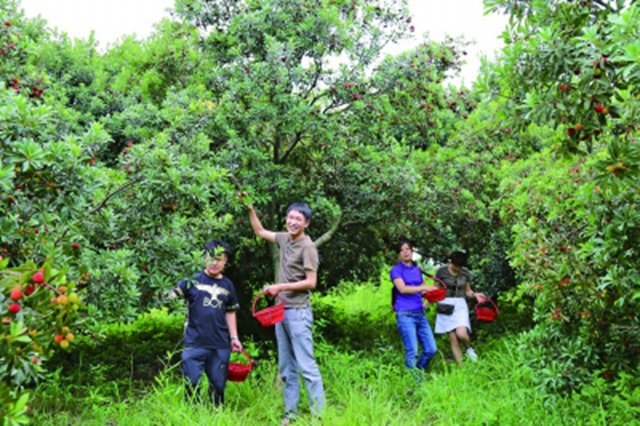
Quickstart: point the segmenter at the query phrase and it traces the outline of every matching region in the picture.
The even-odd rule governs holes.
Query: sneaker
[[[468,347],[470,348],[467,348],[466,352],[465,352],[467,356],[472,362],[476,362],[478,360],[478,356],[474,349],[472,347]]]
[[[295,412],[285,412],[285,414],[280,424],[282,426],[286,426],[291,424],[296,420],[297,416]]]

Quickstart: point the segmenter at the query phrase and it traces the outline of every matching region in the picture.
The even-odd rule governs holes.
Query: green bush
[[[342,282],[324,295],[314,294],[312,303],[314,314],[315,324],[322,335],[329,342],[357,349],[365,350],[370,349],[378,344],[396,343],[396,334],[395,317],[391,304],[391,293],[392,285],[388,278],[388,268],[382,273],[380,283],[370,282],[362,283]]]
[[[161,369],[169,362],[177,362],[175,355],[181,347],[185,317],[183,313],[170,313],[165,309],[153,309],[149,312],[141,315],[131,323],[100,324],[91,336],[82,336],[77,339],[76,350],[71,353],[59,354],[51,361],[74,375],[73,381],[80,383],[97,381],[93,373],[97,368],[105,380],[152,380]]]
[[[29,397],[26,390],[45,379],[47,370],[53,365],[47,361],[54,354],[72,350],[75,345],[75,333],[82,332],[82,323],[80,319],[79,310],[85,307],[81,294],[77,294],[76,283],[68,280],[67,270],[59,270],[47,261],[42,266],[29,262],[13,268],[7,268],[10,259],[4,259],[0,257],[0,417],[6,419],[5,424],[18,424],[25,419],[25,406]]]

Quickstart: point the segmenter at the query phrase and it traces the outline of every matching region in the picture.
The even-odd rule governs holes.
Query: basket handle
[[[497,312],[495,313],[499,313],[499,310],[497,306],[492,299],[487,297],[483,301],[479,302],[478,301],[474,307],[474,312],[477,312],[477,310],[479,306],[480,305],[488,302],[492,304],[494,309]]]
[[[442,280],[433,275],[428,274],[421,270],[421,272],[429,278],[440,284],[446,289],[447,287],[446,283]]]
[[[240,352],[244,355],[246,359],[249,363],[249,365],[253,366],[253,360],[245,349],[243,348]]]
[[[255,317],[255,312],[256,304],[258,300],[261,296],[266,294],[267,293],[263,290],[256,295],[252,303],[252,313]],[[276,296],[280,302],[280,303],[284,303],[284,301],[280,295],[281,294],[277,294]]]

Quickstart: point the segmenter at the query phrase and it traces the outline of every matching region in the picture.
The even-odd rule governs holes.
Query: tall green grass
[[[325,295],[316,295],[313,302],[316,321],[316,353],[327,391],[327,409],[322,420],[311,417],[303,389],[301,400],[301,416],[296,424],[305,425],[610,425],[637,424],[640,417],[640,392],[632,376],[612,384],[599,377],[579,392],[569,396],[551,395],[541,390],[533,379],[536,373],[524,364],[521,357],[526,348],[519,346],[517,334],[496,336],[484,323],[477,331],[474,345],[480,356],[479,363],[466,363],[461,367],[450,361],[449,343],[444,337],[437,338],[438,352],[422,382],[417,384],[403,367],[403,354],[390,304],[390,283],[386,272],[380,279],[380,283],[345,283]],[[32,400],[34,423],[40,425],[262,425],[279,424],[283,411],[280,385],[277,380],[277,363],[273,351],[265,351],[265,358],[260,360],[245,383],[228,383],[225,406],[215,409],[209,404],[193,404],[185,402],[179,364],[168,366],[159,374],[152,385],[108,381],[97,366],[91,373],[95,386],[64,384],[63,377],[55,377],[36,389]],[[170,353],[166,359],[176,359]]]
[[[402,366],[402,353],[394,348],[382,349],[375,353],[345,352],[327,344],[319,344],[318,359],[324,377],[328,403],[324,418],[320,420],[311,417],[303,390],[301,409],[302,415],[296,424],[305,425],[600,425],[636,424],[639,414],[637,391],[634,398],[615,395],[603,380],[580,393],[553,401],[534,387],[531,380],[535,372],[521,365],[515,338],[507,337],[478,347],[481,357],[478,363],[466,363],[461,367],[446,361],[442,355],[437,356],[423,382],[416,384],[408,377]],[[278,424],[282,414],[281,390],[276,381],[276,361],[263,361],[251,374],[246,383],[228,383],[225,406],[216,410],[210,404],[192,404],[184,401],[183,386],[175,371],[165,371],[158,376],[154,385],[120,398],[111,389],[103,388],[108,397],[100,397],[100,387],[82,392],[78,389],[57,387],[51,384],[38,389],[36,396],[52,392],[76,401],[67,411],[58,412],[54,405],[35,405],[34,424],[61,425],[75,424],[90,425],[257,425]]]

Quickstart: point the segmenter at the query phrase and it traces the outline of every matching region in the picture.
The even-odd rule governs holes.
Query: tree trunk
[[[279,251],[276,243],[271,243],[270,246],[271,256],[274,273],[274,283],[280,283],[279,258]]]

